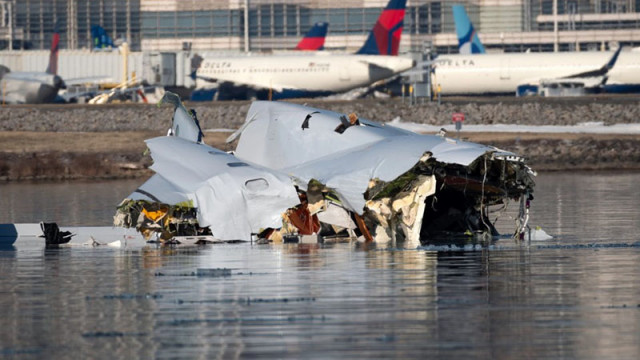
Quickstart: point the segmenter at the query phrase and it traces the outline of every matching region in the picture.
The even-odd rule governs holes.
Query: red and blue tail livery
[[[49,61],[48,66],[45,72],[49,74],[56,75],[57,74],[58,54],[59,49],[60,35],[58,30],[58,26],[56,25],[54,34],[53,35]]]
[[[323,50],[326,36],[328,28],[328,22],[319,22],[314,24],[314,25],[300,41],[295,48],[296,50],[313,51]]]
[[[356,54],[377,55],[398,55],[398,50],[402,32],[406,6],[406,0],[390,0],[378,19],[374,27],[363,46]]]

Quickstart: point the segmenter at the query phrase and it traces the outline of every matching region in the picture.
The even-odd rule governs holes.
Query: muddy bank
[[[143,157],[141,153],[88,153],[35,152],[31,153],[0,153],[0,181],[39,180],[77,180],[100,179],[120,179],[150,176],[153,172],[147,168],[152,163],[148,158]]]
[[[153,132],[62,133],[57,132],[0,132],[0,144],[4,145],[0,150],[0,181],[12,181],[33,179],[44,180],[148,177],[153,172],[147,168],[151,165],[151,158],[145,151],[144,139],[162,134]],[[532,168],[538,171],[571,170],[640,170],[640,135],[609,135],[557,134],[463,133],[463,137],[467,140],[495,146],[525,156]],[[234,148],[235,144],[228,144],[224,142],[229,133],[206,133],[205,142],[212,146],[227,150]]]
[[[0,106],[0,181],[31,179],[83,179],[144,177],[149,175],[150,157],[146,154],[144,140],[165,134],[171,120],[173,107],[135,104],[118,104],[97,106],[81,105]],[[399,117],[405,121],[435,125],[450,124],[452,112],[465,112],[467,124],[573,125],[584,122],[633,123],[640,121],[640,100],[636,97],[594,97],[558,99],[532,98],[446,98],[440,106],[434,103],[411,106],[400,99],[381,100],[367,99],[352,101],[305,100],[297,102],[343,113],[356,112],[359,116],[385,123]],[[596,169],[602,170],[640,169],[640,135],[521,134],[491,133],[479,134],[463,134],[468,140],[496,146],[527,157],[531,166],[538,171],[555,170]],[[244,121],[251,102],[223,102],[219,103],[186,103],[187,107],[195,109],[203,129],[227,128],[236,130]],[[235,144],[225,144],[224,140],[230,133],[206,133],[205,141],[212,146],[227,150],[233,149]]]
[[[381,122],[388,122],[399,116],[404,121],[437,125],[449,124],[453,112],[465,112],[467,124],[573,125],[584,122],[623,123],[634,123],[640,121],[640,100],[636,97],[588,97],[559,100],[539,98],[528,99],[508,98],[446,98],[440,106],[434,103],[411,106],[399,99],[380,100],[366,99],[351,101],[304,100],[296,102],[344,113],[355,112],[362,117]],[[8,106],[0,108],[0,131],[77,131],[94,132],[117,131],[167,131],[172,113],[171,106],[131,104],[97,106],[81,105]],[[238,128],[244,121],[250,102],[245,102],[187,103],[187,107],[195,109],[203,129],[224,128]]]

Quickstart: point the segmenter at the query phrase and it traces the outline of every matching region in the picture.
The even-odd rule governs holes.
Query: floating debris
[[[198,277],[227,277],[231,276],[231,269],[223,268],[198,268],[196,271],[195,275]]]
[[[148,336],[148,334],[146,333],[129,332],[109,331],[104,332],[100,331],[96,332],[92,332],[84,333],[81,335],[86,338],[101,338],[105,337],[107,338],[120,337],[124,337],[135,336],[133,337],[142,336]]]
[[[312,242],[323,237],[340,237],[369,242],[402,242],[414,247],[431,238],[450,234],[481,233],[496,236],[498,232],[489,218],[491,207],[505,208],[510,201],[519,201],[520,209],[514,232],[516,238],[523,238],[528,229],[529,208],[534,186],[534,173],[520,156],[492,147],[451,139],[444,136],[421,135],[359,118],[354,112],[348,115],[282,102],[254,102],[242,127],[229,137],[228,141],[239,139],[235,152],[227,153],[204,144],[198,122],[174,94],[167,92],[162,100],[175,105],[172,124],[167,136],[147,140],[155,174],[121,203],[114,218],[115,226],[134,227],[148,238],[154,236],[163,243],[184,235],[208,235],[221,240],[265,239],[272,242]]]
[[[161,294],[153,294],[149,293],[140,295],[141,294],[130,294],[126,293],[124,294],[108,294],[98,297],[93,297],[87,296],[86,299],[87,301],[104,299],[109,300],[131,300],[154,299],[159,299],[163,297]]]

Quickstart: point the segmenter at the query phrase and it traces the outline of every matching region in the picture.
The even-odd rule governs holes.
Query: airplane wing
[[[93,84],[107,82],[111,82],[112,78],[108,76],[104,75],[106,76],[98,76],[86,77],[78,78],[66,79],[64,80],[67,85],[77,85],[91,83]]]
[[[296,88],[293,86],[289,86],[285,84],[275,84],[270,81],[266,80],[260,80],[256,79],[249,81],[239,81],[236,79],[232,80],[223,78],[216,78],[207,76],[203,76],[196,73],[195,78],[211,83],[229,83],[233,84],[237,86],[245,86],[253,89],[260,90],[266,90],[271,89],[275,91],[281,91],[286,88]]]
[[[568,79],[575,78],[602,77],[606,75],[614,66],[617,60],[622,49],[620,45],[608,62],[600,68],[596,70],[589,71],[571,75],[564,77]]]
[[[52,80],[52,76],[48,74],[44,73],[30,72],[8,72],[3,78],[3,80],[7,80],[9,81],[13,80],[22,82],[43,83],[41,84],[51,85]]]
[[[598,90],[601,86],[605,84],[608,79],[607,74],[614,66],[622,49],[621,45],[614,53],[607,63],[600,68],[555,78],[541,78],[531,79],[519,84],[516,90],[516,95],[518,96],[541,93],[541,89],[552,89],[550,90],[563,88],[578,89],[586,91]]]

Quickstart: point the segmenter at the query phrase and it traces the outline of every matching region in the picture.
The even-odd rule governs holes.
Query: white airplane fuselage
[[[271,89],[276,92],[290,92],[316,94],[327,94],[347,91],[356,88],[370,85],[380,80],[386,79],[414,67],[414,60],[397,56],[312,54],[314,55],[290,55],[254,56],[227,58],[213,58],[205,59],[196,73],[198,80],[198,87],[206,87],[210,81],[204,81],[200,79],[210,79],[221,83],[227,82],[259,89]]]
[[[0,100],[6,103],[15,104],[30,104],[49,103],[53,101],[56,97],[60,88],[64,88],[64,82],[58,75],[36,72],[10,72],[4,74],[0,82]]]
[[[611,59],[613,52],[606,52],[571,52],[549,53],[513,53],[491,54],[461,55],[443,55],[436,57],[435,70],[432,75],[432,82],[435,86],[440,85],[441,94],[445,95],[466,94],[488,94],[507,93],[514,94],[518,85],[556,79],[599,69]],[[622,51],[613,68],[608,72],[606,85],[640,85],[640,52]]]

